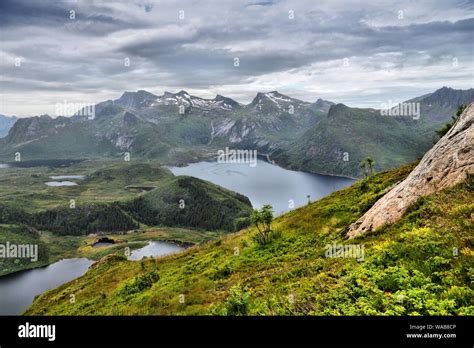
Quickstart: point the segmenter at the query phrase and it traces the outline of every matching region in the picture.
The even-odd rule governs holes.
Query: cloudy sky
[[[25,116],[48,113],[54,115],[56,103],[91,103],[118,98],[123,92],[144,89],[156,94],[185,90],[194,95],[212,98],[218,93],[243,102],[250,102],[257,92],[275,90],[309,102],[321,98],[353,106],[380,107],[381,103],[401,101],[433,91],[443,86],[465,89],[473,87],[474,0],[385,1],[361,0],[356,1],[314,0],[277,1],[267,0],[242,1],[236,0],[145,1],[71,0],[0,0],[0,68],[0,114]]]

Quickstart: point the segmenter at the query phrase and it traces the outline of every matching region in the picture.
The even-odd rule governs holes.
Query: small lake
[[[48,186],[56,187],[67,186],[75,186],[79,185],[75,182],[69,181],[53,181],[44,183]],[[85,177],[85,175],[59,175],[57,176],[50,176],[51,179],[57,180],[74,179],[79,180],[83,180]]]
[[[68,181],[53,181],[49,182],[44,183],[48,186],[54,187],[69,186],[77,186],[78,184],[74,182]]]
[[[93,263],[94,261],[84,258],[75,258],[73,259],[64,259],[45,267],[28,270],[0,277],[0,315],[18,315],[27,309],[32,302],[35,296],[66,283],[83,275]],[[134,250],[129,258],[131,260],[139,260],[144,256],[163,256],[179,252],[185,249],[170,243],[158,241],[151,241],[148,245],[140,249]]]
[[[50,176],[51,179],[58,180],[73,179],[77,179],[81,180],[85,178],[85,175],[60,175],[58,176]]]
[[[252,167],[248,164],[242,163],[230,163],[204,162],[193,163],[185,167],[169,167],[173,174],[191,176],[205,180],[242,194],[248,197],[254,207],[260,207],[264,204],[268,203],[272,205],[276,215],[307,204],[309,194],[311,201],[319,199],[335,191],[351,185],[354,179],[288,170],[259,159],[256,166]],[[289,205],[293,200],[293,208]]]
[[[173,244],[164,242],[156,241],[150,241],[148,245],[142,248],[134,250],[129,257],[129,260],[140,260],[144,257],[155,256],[164,256],[180,252],[184,250],[184,248]]]
[[[97,242],[92,245],[93,248],[107,247],[115,245],[115,243],[109,242]]]

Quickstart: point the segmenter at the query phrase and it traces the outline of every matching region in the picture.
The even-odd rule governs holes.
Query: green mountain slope
[[[435,138],[435,132],[426,134],[416,121],[406,117],[393,117],[381,116],[378,110],[350,108],[342,104],[338,104],[330,108],[328,115],[285,150],[274,152],[271,157],[277,163],[289,168],[329,174],[336,173],[352,177],[363,176],[359,166],[360,162],[369,156],[374,158],[376,170],[383,170],[396,167],[416,159],[431,147]]]
[[[210,230],[216,229],[230,231],[235,231],[249,224],[249,217],[251,210],[251,204],[248,198],[242,195],[220,187],[204,180],[186,176],[180,176],[160,181],[154,190],[131,201],[122,204],[122,208],[138,221],[151,225],[192,227]]]
[[[26,183],[25,186],[1,188],[0,197],[0,224],[27,224],[41,230],[51,231],[58,235],[85,235],[91,233],[126,231],[135,229],[142,225],[194,228],[223,231],[235,231],[248,225],[248,217],[251,211],[251,204],[247,197],[200,179],[180,176],[176,177],[167,169],[146,163],[131,163],[124,162],[109,165],[94,171],[76,186],[62,187],[58,190],[53,190],[44,184],[49,178],[36,173],[32,176],[27,172],[11,170],[7,173],[20,173],[20,177],[7,174],[4,182]],[[70,207],[70,199],[74,199],[74,208]],[[34,204],[26,203],[34,199]]]
[[[408,175],[414,165],[378,174],[369,181],[364,180],[318,201],[279,217],[274,221],[273,229],[281,231],[281,236],[262,248],[254,242],[255,229],[251,228],[169,257],[133,262],[118,256],[107,257],[96,264],[82,277],[39,296],[25,313],[36,315],[121,315],[144,314],[180,315],[184,314],[329,315],[473,315],[472,262],[472,235],[474,207],[474,183],[472,175],[465,182],[418,200],[397,223],[350,240],[345,237],[346,228],[372,206],[388,189]],[[326,246],[333,243],[364,246],[363,259],[325,257]],[[69,294],[76,294],[76,304],[69,303]]]

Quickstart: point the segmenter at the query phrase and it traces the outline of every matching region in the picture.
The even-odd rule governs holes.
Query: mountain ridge
[[[34,119],[15,123],[6,137],[0,140],[0,158],[11,160],[15,152],[21,152],[24,159],[35,159],[42,155],[50,158],[120,156],[126,151],[138,157],[151,158],[170,164],[181,164],[208,158],[216,151],[227,146],[245,149],[255,149],[287,168],[318,173],[354,177],[360,176],[359,162],[367,157],[374,157],[377,170],[389,169],[418,158],[430,147],[435,138],[434,131],[453,115],[459,103],[474,97],[473,90],[457,90],[444,87],[434,92],[410,100],[421,103],[421,120],[415,120],[410,117],[381,117],[380,110],[367,108],[353,108],[343,104],[318,99],[312,103],[289,97],[276,91],[259,92],[249,104],[241,104],[230,98],[220,95],[210,99],[193,96],[183,90],[176,93],[164,92],[161,97],[141,89],[135,92],[124,92],[118,99],[101,102],[95,105],[95,118],[91,120],[79,113],[70,118]],[[437,105],[433,99],[437,96],[443,99]],[[364,136],[372,140],[365,143],[361,141]]]

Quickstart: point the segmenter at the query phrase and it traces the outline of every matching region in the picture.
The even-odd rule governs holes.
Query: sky
[[[474,0],[459,0],[374,1],[304,0],[287,1],[257,0],[251,1],[229,0],[149,1],[141,0],[119,1],[97,0],[0,0],[0,114],[24,117],[43,114],[54,115],[57,103],[88,104],[118,98],[125,91],[146,90],[158,95],[181,90],[203,98],[213,98],[218,93],[244,103],[250,102],[258,92],[275,91],[310,102],[321,98],[355,107],[379,107],[391,101],[398,102],[431,92],[444,86],[460,89],[473,88],[474,54]]]

